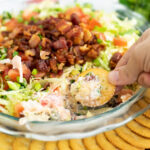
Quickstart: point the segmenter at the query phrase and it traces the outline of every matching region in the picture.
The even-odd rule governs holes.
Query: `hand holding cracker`
[[[136,43],[131,47],[121,59],[116,67],[114,71],[110,72],[109,77],[109,79],[112,84],[119,85],[125,85],[135,83],[133,82],[138,81],[139,84],[144,86],[146,87],[150,87],[150,29],[149,29],[147,30],[146,30]]]

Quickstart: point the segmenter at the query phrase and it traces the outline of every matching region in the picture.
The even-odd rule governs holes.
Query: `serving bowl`
[[[27,122],[26,124],[22,125],[19,124],[19,119],[15,117],[0,113],[0,132],[10,134],[16,136],[22,136],[35,139],[47,141],[52,141],[65,139],[76,138],[83,138],[88,136],[92,136],[101,132],[107,131],[123,125],[134,118],[141,114],[145,111],[150,108],[149,105],[142,109],[136,109],[136,103],[143,95],[146,89],[141,87],[129,100],[123,103],[108,111],[92,117],[84,119],[69,121],[53,121],[41,122],[37,121]],[[101,1],[94,0],[92,1],[85,0],[78,3],[90,2],[95,9],[100,9],[108,12],[115,11],[117,12],[120,19],[124,19],[127,17],[130,19],[134,18],[137,22],[137,29],[142,33],[149,25],[145,19],[141,16],[135,13],[116,3],[113,3],[113,5],[108,5]],[[1,11],[7,10],[8,11],[18,11],[26,7],[29,3],[24,0],[1,0]],[[60,5],[73,5],[74,2],[70,0],[60,0]],[[15,3],[17,5],[12,5]]]

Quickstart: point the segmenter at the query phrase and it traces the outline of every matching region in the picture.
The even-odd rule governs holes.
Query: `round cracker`
[[[45,146],[45,150],[58,150],[57,146],[57,142],[53,141],[48,141],[50,142],[46,142]]]
[[[109,131],[104,133],[104,134],[109,141],[114,145],[119,148],[125,150],[137,150],[139,149],[129,144],[117,135],[115,131],[113,130]]]
[[[140,100],[136,103],[142,108],[146,108],[149,104],[143,99]],[[150,109],[148,110],[143,114],[147,117],[150,118]]]
[[[148,128],[150,128],[150,119],[143,115],[141,115],[135,118],[135,120],[140,124]]]
[[[116,150],[117,148],[107,140],[103,133],[96,135],[96,140],[100,147],[104,150]]]
[[[58,146],[59,150],[71,150],[71,148],[69,146],[69,141],[67,140],[60,140],[62,141],[58,141]]]
[[[131,121],[125,125],[129,128],[129,129],[138,134],[144,137],[150,138],[150,129],[141,125],[135,121],[133,121],[135,120]]]
[[[87,149],[88,150],[103,150],[97,145],[96,140],[94,136],[91,137],[85,138],[84,137],[83,142],[84,144]]]
[[[3,134],[4,133],[0,133],[0,150],[11,150],[12,148],[12,144],[15,138],[11,136]]]
[[[68,141],[70,142],[69,143],[72,150],[86,150],[81,139],[72,139]]]
[[[116,129],[115,130],[120,137],[132,145],[140,148],[147,149],[145,148],[150,148],[150,139],[145,138],[139,135],[138,135],[130,130],[130,129],[125,126],[121,126],[123,127],[120,127]]]
[[[30,145],[30,150],[44,150],[45,148],[45,142],[36,140],[33,140]]]
[[[6,142],[11,143],[15,140],[15,136],[14,138],[13,136],[1,133],[0,132],[0,137],[4,139]]]
[[[80,74],[79,77],[83,77],[87,75],[87,74],[91,72],[92,73],[93,73],[98,76],[100,81],[101,87],[102,87],[100,93],[101,91],[101,98],[100,96],[99,100],[93,100],[88,102],[83,100],[79,102],[84,106],[94,107],[99,106],[100,106],[106,103],[113,97],[115,90],[115,86],[110,83],[109,84],[108,78],[108,74],[109,72],[101,68],[92,68],[94,69],[90,69]]]
[[[144,94],[144,95],[146,98],[150,99],[150,88],[148,88]]]
[[[20,138],[16,138],[13,143],[13,150],[28,150],[29,149],[30,141],[29,139],[25,138],[21,138],[23,137]]]
[[[144,97],[144,100],[148,103],[150,103],[150,98]]]

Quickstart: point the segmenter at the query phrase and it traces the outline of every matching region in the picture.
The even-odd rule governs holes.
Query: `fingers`
[[[125,85],[134,83],[137,79],[139,75],[141,72],[141,68],[140,66],[142,65],[138,65],[138,62],[141,62],[142,64],[142,61],[139,61],[138,56],[139,58],[138,53],[138,51],[136,51],[136,54],[134,53],[131,54],[131,56],[128,61],[126,65],[116,68],[115,70],[109,73],[109,80],[112,84],[119,85]]]
[[[130,53],[131,52],[127,51],[118,63],[116,67],[117,69],[119,67],[127,64],[130,54]]]
[[[144,72],[140,74],[138,78],[138,83],[143,86],[146,87],[150,87],[150,73],[148,73]]]

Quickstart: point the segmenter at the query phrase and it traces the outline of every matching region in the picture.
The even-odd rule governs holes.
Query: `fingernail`
[[[119,72],[117,71],[113,71],[109,73],[109,80],[112,84],[116,84],[119,78]]]

